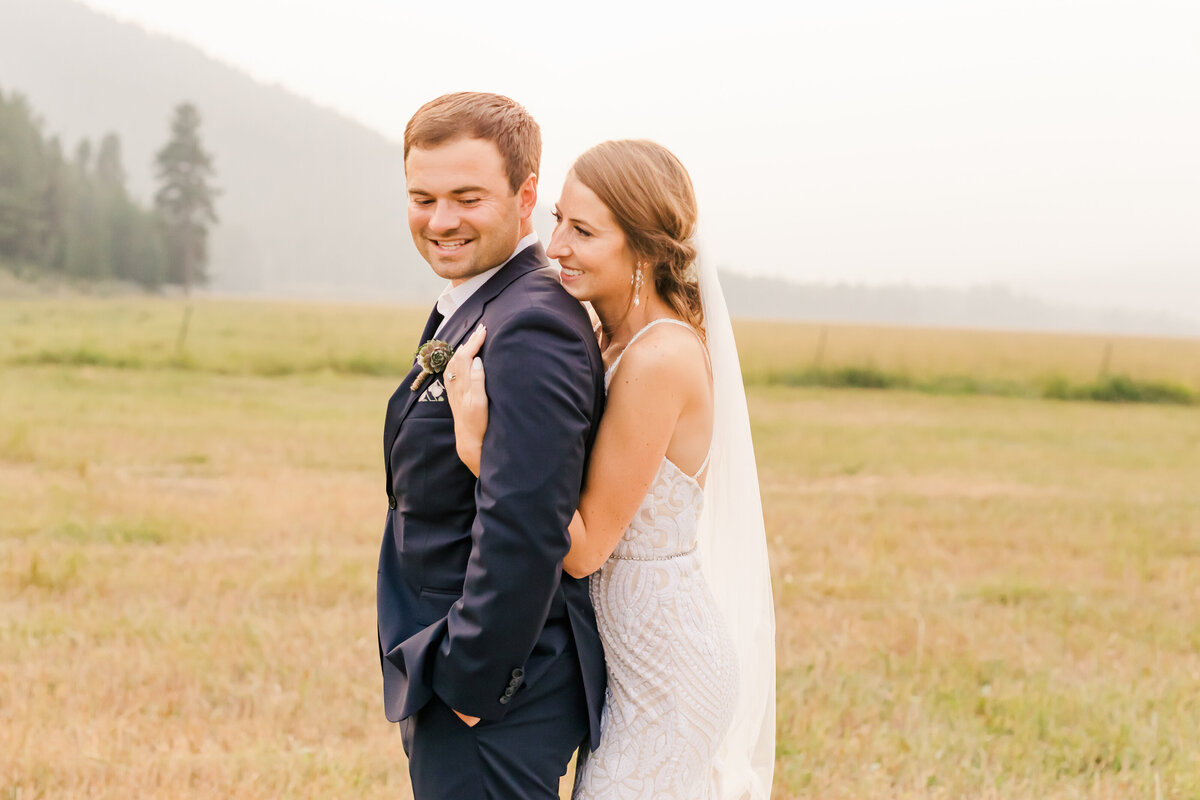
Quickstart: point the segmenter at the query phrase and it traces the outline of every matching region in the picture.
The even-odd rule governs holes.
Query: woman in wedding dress
[[[669,799],[757,800],[769,797],[774,753],[774,679],[773,622],[761,510],[743,388],[727,312],[714,270],[697,271],[693,237],[698,212],[690,176],[675,156],[655,142],[626,140],[602,143],[583,154],[572,167],[555,210],[556,226],[547,254],[560,263],[563,288],[593,308],[606,368],[607,405],[594,445],[578,510],[570,524],[571,548],[563,568],[574,577],[587,576],[607,663],[608,683],[599,747],[584,760],[576,777],[575,800]],[[481,328],[463,345],[446,370],[460,456],[476,473],[487,413],[484,365],[475,357],[487,334]]]

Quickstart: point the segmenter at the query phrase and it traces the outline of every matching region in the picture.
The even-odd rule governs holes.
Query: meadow
[[[1113,375],[1200,393],[1200,341],[757,323],[739,325],[764,498],[777,613],[778,734],[775,798],[1200,798],[1200,406],[1186,402],[1120,403],[1044,399],[1048,380],[1075,386]],[[385,402],[407,367],[425,312],[381,307],[198,300],[184,348],[175,346],[182,302],[163,298],[68,298],[0,300],[0,798],[409,798],[399,732],[383,720],[374,626],[374,570],[385,508],[380,436]],[[907,378],[891,390],[815,386],[787,376],[856,369]]]

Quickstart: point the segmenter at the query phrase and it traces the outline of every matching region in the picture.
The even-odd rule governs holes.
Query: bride
[[[651,141],[606,141],[579,156],[567,178],[554,214],[557,222],[547,254],[559,262],[563,287],[580,301],[589,301],[599,322],[597,332],[606,367],[607,406],[597,435],[578,508],[569,527],[571,547],[563,568],[576,578],[591,575],[590,590],[607,662],[608,683],[600,743],[579,768],[573,798],[708,798],[712,800],[764,800],[769,797],[774,757],[774,626],[761,507],[743,386],[729,318],[714,268],[697,269],[693,240],[697,210],[690,176],[672,153]],[[481,326],[445,368],[460,458],[477,474],[487,417],[486,374],[478,353],[487,335]]]

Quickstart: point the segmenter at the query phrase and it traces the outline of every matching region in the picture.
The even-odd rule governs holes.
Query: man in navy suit
[[[603,364],[587,314],[562,288],[532,228],[542,145],[539,128],[523,107],[503,96],[460,92],[438,98],[419,109],[406,128],[404,151],[410,226],[416,247],[438,275],[450,281],[421,336],[457,347],[482,323],[488,331],[485,344],[490,414],[478,480],[457,456],[445,381],[456,377],[415,365],[388,402],[384,440],[389,509],[380,554],[377,590],[378,632],[387,719],[399,722],[416,799],[554,798],[572,753],[586,741],[597,744],[605,684],[603,655],[586,583],[564,574],[560,564],[570,545],[567,528],[578,502],[586,462],[604,403]]]

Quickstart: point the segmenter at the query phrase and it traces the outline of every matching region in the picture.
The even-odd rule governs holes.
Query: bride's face
[[[609,210],[588,187],[569,174],[554,212],[556,225],[546,254],[560,263],[562,285],[575,298],[582,301],[603,302],[611,300],[625,301],[632,293],[631,280],[637,261],[627,246],[626,238]]]

